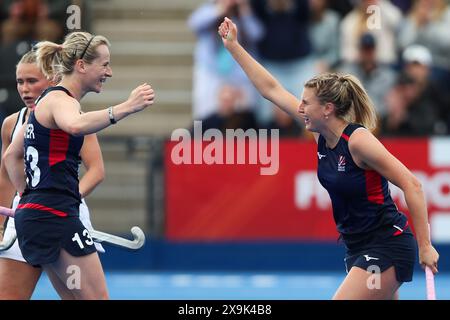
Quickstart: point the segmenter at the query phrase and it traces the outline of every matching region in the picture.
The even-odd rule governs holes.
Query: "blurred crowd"
[[[0,122],[7,115],[17,111],[21,103],[19,96],[16,94],[15,81],[15,67],[21,56],[30,49],[34,43],[41,40],[60,41],[70,31],[66,22],[68,17],[72,12],[66,12],[71,5],[77,5],[80,10],[80,16],[87,17],[89,9],[88,1],[78,0],[0,0],[0,55],[1,59],[0,68]],[[80,29],[86,30],[90,29],[90,19],[80,19]]]
[[[241,69],[224,48],[216,29],[225,16],[232,18],[239,28],[240,43],[280,81],[286,89],[297,96],[301,95],[303,83],[316,74],[328,71],[346,72],[354,74],[361,80],[375,104],[379,117],[378,134],[388,136],[417,136],[450,135],[450,0],[207,0],[189,15],[188,25],[197,38],[194,59],[193,86],[193,118],[204,122],[204,128],[232,129],[237,128],[279,128],[281,136],[302,137],[306,135],[303,126],[273,106],[258,94]],[[44,39],[58,42],[69,31],[66,23],[69,5],[76,4],[81,8],[83,17],[89,16],[89,1],[77,0],[0,0],[0,119],[16,110],[21,101],[15,92],[15,64],[34,42]],[[90,31],[89,19],[81,19],[81,29]]]
[[[294,95],[300,96],[305,81],[317,74],[328,71],[352,73],[362,81],[377,109],[379,120],[378,134],[386,136],[417,136],[450,135],[450,6],[448,0],[215,0],[204,1],[189,17],[188,24],[197,37],[197,42],[194,60],[193,91],[193,115],[195,120],[203,120],[206,128],[230,129],[239,128],[279,128],[280,136],[297,137],[306,136],[303,126],[259,96],[237,64],[223,47],[221,40],[217,35],[218,26],[225,16],[232,18],[239,28],[240,43]]]

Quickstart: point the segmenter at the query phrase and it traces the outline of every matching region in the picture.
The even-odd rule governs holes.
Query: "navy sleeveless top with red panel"
[[[358,167],[353,160],[348,147],[349,138],[354,131],[363,126],[356,124],[348,124],[336,146],[332,149],[327,147],[323,136],[319,136],[318,143],[318,178],[323,187],[328,191],[332,203],[334,219],[339,233],[343,235],[350,235],[368,232],[389,224],[394,224],[403,227],[407,225],[406,216],[399,212],[391,197],[387,180],[375,171],[371,170],[364,170]]]
[[[84,136],[76,137],[71,135],[61,130],[49,129],[41,125],[37,120],[34,112],[31,111],[25,132],[24,148],[24,152],[26,179],[26,188],[23,196],[35,194],[47,195],[41,197],[43,202],[50,196],[69,196],[76,203],[81,202],[79,191],[79,183],[78,174],[80,162],[80,151],[84,141]],[[52,91],[59,90],[63,91],[71,96],[70,92],[63,87],[50,87],[43,92],[36,102],[36,108],[39,108],[39,101],[47,94]],[[54,208],[55,212],[71,210],[66,208],[62,202],[59,208]],[[37,209],[39,206],[46,207],[46,203],[36,203],[33,209]],[[56,201],[50,201],[54,204]],[[27,208],[22,205],[21,208]]]

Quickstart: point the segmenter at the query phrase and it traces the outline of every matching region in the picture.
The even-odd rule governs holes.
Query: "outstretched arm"
[[[274,104],[290,114],[293,117],[298,118],[302,123],[303,121],[297,110],[300,104],[300,100],[290,93],[260,64],[237,42],[237,27],[229,18],[225,18],[223,23],[219,26],[219,34],[222,38],[223,43],[226,49],[231,53],[233,57],[239,64],[247,75],[250,80],[263,97],[269,100]]]
[[[104,165],[101,151],[96,134],[92,134],[84,137],[84,142],[82,148],[80,152],[81,157],[86,170],[83,176],[80,181],[79,186],[79,191],[82,198],[88,196],[95,188],[99,184],[103,181],[105,174]]]
[[[109,115],[109,108],[80,114],[80,106],[77,100],[67,96],[65,93],[55,92],[51,101],[41,101],[46,104],[44,112],[51,108],[54,122],[58,128],[74,136],[86,135],[95,133],[111,125]],[[129,115],[143,110],[154,103],[155,93],[149,84],[142,84],[132,91],[127,101],[113,107],[113,115],[116,121],[123,119]],[[61,104],[66,107],[60,108]]]
[[[429,266],[434,273],[438,272],[437,265],[439,255],[430,242],[428,223],[428,218],[427,207],[424,193],[421,184],[415,176],[378,141],[368,130],[362,129],[357,129],[351,136],[349,142],[349,149],[356,163],[362,168],[374,170],[398,187],[404,192],[405,200],[411,216],[419,248],[419,259],[422,266]]]

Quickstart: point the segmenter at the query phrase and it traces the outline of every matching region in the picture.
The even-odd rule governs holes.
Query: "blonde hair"
[[[313,78],[305,83],[305,87],[314,89],[317,97],[321,104],[329,103],[333,103],[335,107],[335,116],[348,122],[357,123],[362,125],[373,132],[377,125],[377,115],[373,103],[359,80],[355,76],[348,74],[341,75],[334,73],[324,73]]]
[[[34,50],[29,50],[31,51],[26,52],[21,58],[17,64],[16,67],[21,64],[35,64],[37,60],[36,58],[36,54]]]
[[[110,47],[110,43],[104,36],[91,34],[86,32],[72,32],[66,36],[63,44],[61,45],[48,41],[43,41],[36,44],[36,58],[38,66],[46,77],[49,79],[61,78],[63,75],[67,75],[72,73],[77,60],[82,59],[87,63],[90,63],[99,56],[96,50],[98,46],[103,45]]]

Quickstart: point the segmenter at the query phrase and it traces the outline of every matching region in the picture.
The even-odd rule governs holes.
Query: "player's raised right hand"
[[[231,44],[237,43],[237,31],[238,33],[237,27],[233,22],[232,20],[226,17],[225,16],[224,20],[219,27],[218,32],[222,39],[224,45],[227,49]]]

